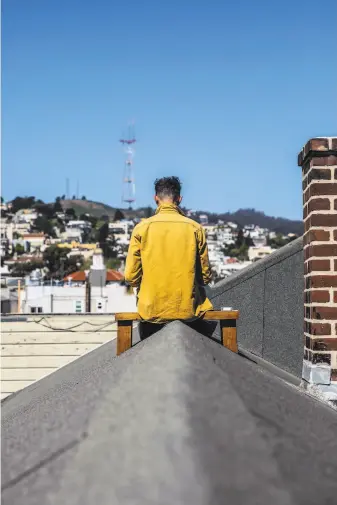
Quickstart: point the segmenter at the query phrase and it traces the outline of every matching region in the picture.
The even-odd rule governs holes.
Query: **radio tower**
[[[124,173],[123,182],[122,201],[128,204],[130,210],[132,207],[132,205],[135,201],[135,184],[133,168],[134,149],[134,145],[136,142],[133,125],[129,125],[127,138],[120,139],[121,144],[123,145],[126,157],[125,156]]]

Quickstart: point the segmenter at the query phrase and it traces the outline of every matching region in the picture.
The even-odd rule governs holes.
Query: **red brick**
[[[310,244],[310,243],[315,241],[324,242],[329,242],[330,238],[330,232],[325,230],[310,230],[303,236],[304,245]]]
[[[337,183],[314,183],[305,191],[311,194],[309,195],[311,196],[307,196],[307,201],[310,197],[315,196],[324,196],[337,195]]]
[[[329,143],[327,138],[313,138],[308,141],[304,148],[304,153],[305,157],[310,151],[325,151],[329,150]]]
[[[312,213],[307,219],[305,222],[305,226],[306,226],[308,221],[309,223],[309,227],[319,226],[326,227],[337,227],[337,213],[335,214],[324,214]]]
[[[313,306],[315,307],[311,307],[312,320],[313,319],[327,319],[336,320],[337,322],[337,307],[317,306]]]
[[[304,176],[308,173],[312,166],[311,163],[310,159],[304,163],[302,167],[302,175]]]
[[[337,241],[337,230],[334,230],[333,235],[333,240],[336,241]]]
[[[334,291],[334,295],[333,300],[334,303],[337,303],[337,291]]]
[[[337,156],[335,155],[326,155],[328,156],[317,157],[313,157],[311,161],[311,165],[314,166],[328,166],[337,165]]]
[[[330,300],[330,295],[329,291],[325,290],[310,290],[310,297],[311,303],[328,303]]]
[[[328,259],[320,260],[316,259],[318,260],[312,260],[308,261],[307,266],[308,271],[307,273],[323,271],[330,271],[330,260]]]
[[[331,353],[324,353],[318,352],[320,353],[313,352],[312,355],[312,363],[315,364],[320,363],[324,363],[330,365],[331,365]]]
[[[332,369],[331,372],[331,381],[333,382],[337,382],[337,369]]]
[[[305,346],[309,349],[315,351],[330,351],[337,350],[337,338],[335,337],[323,337],[316,338],[310,337],[306,337],[305,342]]]
[[[310,246],[304,247],[304,259],[305,261],[309,259],[312,255],[313,257],[313,252],[312,250],[313,246],[312,246],[308,245]]]
[[[310,279],[310,287],[315,288],[336,287],[337,287],[337,276],[335,275],[312,275]]]
[[[298,155],[298,166],[302,167],[303,165],[303,161],[304,157],[303,155],[303,151],[302,149]]]
[[[330,200],[326,198],[316,198],[311,200],[308,204],[308,213],[310,213],[314,211],[326,210],[330,210]]]
[[[337,257],[337,244],[331,243],[329,244],[322,244],[312,245],[308,246],[305,250],[305,259],[308,259],[313,256],[322,257]]]
[[[308,328],[311,335],[320,335],[318,336],[325,335],[331,335],[331,324],[329,323],[320,323],[316,322],[314,323],[310,323]]]
[[[308,205],[305,204],[303,210],[303,219],[305,220],[308,215]]]
[[[314,180],[331,180],[331,169],[323,168],[312,168],[309,172],[307,178],[307,183],[309,184]]]
[[[334,260],[334,271],[337,271],[337,260]]]
[[[333,151],[337,151],[337,137],[333,138],[332,139],[332,149]]]

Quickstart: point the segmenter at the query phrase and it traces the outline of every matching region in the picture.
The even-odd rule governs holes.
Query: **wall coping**
[[[256,275],[295,254],[299,252],[303,249],[303,238],[302,236],[297,239],[277,250],[268,256],[264,258],[223,280],[219,281],[216,285],[211,288],[210,299],[215,298],[224,292]]]

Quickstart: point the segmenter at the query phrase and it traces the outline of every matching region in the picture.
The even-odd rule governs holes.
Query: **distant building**
[[[11,223],[7,223],[2,220],[0,222],[0,255],[2,256],[6,256],[12,250],[13,232],[13,224]]]
[[[201,214],[199,217],[200,224],[205,225],[209,224],[208,223],[208,216],[205,214]]]
[[[109,230],[114,236],[117,243],[123,245],[128,245],[131,237],[132,230],[134,226],[134,222],[129,220],[119,220],[121,221],[110,222],[109,225]]]
[[[271,254],[271,253],[275,251],[275,249],[273,249],[269,246],[264,246],[262,247],[250,247],[248,251],[248,256],[250,261],[255,261],[264,257]]]
[[[43,246],[44,245],[46,240],[46,236],[42,232],[40,233],[27,233],[23,234],[22,239],[23,245],[26,251],[33,252],[37,250],[42,250]]]
[[[29,313],[80,313],[86,311],[88,300],[90,301],[90,312],[95,313],[112,313],[126,311],[136,311],[136,297],[127,288],[123,283],[123,275],[119,272],[105,268],[101,250],[97,249],[94,254],[92,266],[88,272],[81,271],[75,272],[64,278],[64,285],[60,286],[44,285],[27,285],[24,293],[22,297],[22,312]],[[91,289],[87,289],[86,284],[87,278]]]
[[[18,224],[21,223],[27,223],[31,224],[37,219],[38,215],[37,211],[32,209],[19,209],[14,216],[13,221]]]

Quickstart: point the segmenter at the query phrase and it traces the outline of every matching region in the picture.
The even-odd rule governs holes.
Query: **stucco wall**
[[[68,314],[74,312],[76,301],[82,301],[83,313],[85,310],[85,286],[51,286],[46,285],[42,286],[27,286],[25,290],[22,294],[22,313],[31,313],[31,307],[42,307],[42,313]],[[132,294],[128,294],[125,286],[116,283],[102,287],[91,287],[91,312],[98,312],[98,303],[100,301],[103,313],[111,313],[128,311],[132,312],[136,310],[136,297]]]
[[[113,315],[99,315],[95,316],[83,314],[77,315],[59,315],[19,317],[15,320],[9,321],[3,317],[1,331],[1,399],[29,385],[110,340],[116,338],[116,326]]]
[[[223,307],[232,307],[240,311],[240,318],[238,324],[238,337],[239,347],[251,352],[298,377],[301,376],[303,353],[303,252],[302,237],[293,242],[240,272],[220,282],[210,290],[210,296],[216,309]]]

